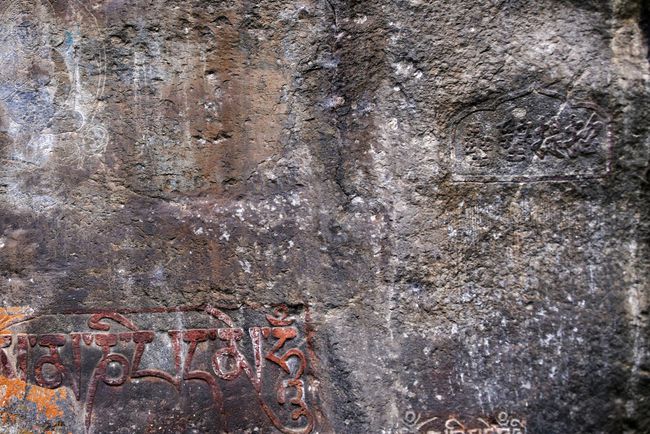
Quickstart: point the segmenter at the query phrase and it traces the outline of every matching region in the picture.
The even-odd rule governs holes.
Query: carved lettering
[[[434,434],[524,434],[527,432],[526,427],[526,421],[509,416],[506,412],[500,412],[492,422],[480,417],[476,419],[476,423],[471,425],[482,425],[471,427],[460,421],[457,417],[451,416],[446,419],[437,417],[425,418],[413,411],[407,411],[403,419],[403,426],[391,432],[402,434],[417,434],[421,433]]]
[[[560,180],[572,178],[586,178],[602,176],[609,171],[610,157],[610,137],[607,118],[602,109],[592,103],[571,100],[559,94],[542,89],[533,88],[512,95],[508,95],[491,103],[463,111],[454,119],[452,137],[453,179],[457,181],[515,181]]]
[[[268,315],[257,315],[258,320],[266,320],[271,326],[253,326],[245,333],[225,311],[211,306],[201,308],[161,309],[125,311],[75,312],[63,314],[73,317],[84,317],[88,331],[81,330],[68,333],[28,334],[8,329],[0,337],[0,375],[9,378],[18,378],[48,389],[67,387],[72,390],[77,401],[83,401],[86,429],[91,430],[96,406],[101,396],[98,392],[102,387],[118,389],[139,380],[157,380],[171,385],[179,395],[189,381],[208,388],[216,412],[223,418],[227,417],[224,411],[224,382],[243,381],[251,387],[259,405],[275,427],[283,433],[310,433],[314,427],[314,418],[307,402],[304,376],[309,362],[301,348],[295,345],[300,332],[295,315],[291,316],[287,307],[276,308]],[[138,323],[151,317],[180,311],[193,321],[198,321],[207,325],[215,320],[226,327],[208,327],[162,330],[141,329]],[[23,326],[15,325],[19,330],[26,327],[24,323],[35,324],[48,316],[35,314],[22,318]],[[162,347],[170,351],[165,357],[169,362],[162,368],[151,366],[151,360],[160,360]]]

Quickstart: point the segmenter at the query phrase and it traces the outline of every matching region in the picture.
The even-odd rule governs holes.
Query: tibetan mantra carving
[[[425,418],[413,411],[409,411],[404,415],[403,422],[403,427],[395,431],[396,434],[527,434],[526,422],[524,420],[509,416],[506,412],[500,412],[495,419],[490,421],[480,417],[476,418],[476,422],[471,424],[462,422],[457,418],[452,416],[445,419],[436,417]]]
[[[0,335],[0,376],[48,389],[66,388],[76,401],[87,431],[106,432],[108,428],[95,426],[109,418],[96,416],[101,412],[124,413],[124,404],[113,408],[122,397],[136,407],[138,399],[151,393],[162,402],[187,400],[201,403],[200,409],[211,421],[199,426],[204,429],[246,430],[261,423],[271,424],[281,432],[295,434],[312,432],[315,418],[307,402],[307,392],[304,377],[309,365],[305,347],[307,343],[304,333],[306,312],[302,309],[274,308],[270,314],[254,309],[229,310],[208,306],[202,308],[155,309],[110,311],[72,312],[64,314],[14,315],[4,324],[0,321],[3,331]],[[20,408],[3,408],[8,413]],[[240,326],[248,323],[246,330]],[[49,332],[35,332],[45,329]]]
[[[548,90],[533,89],[506,96],[486,105],[465,110],[455,118],[452,138],[453,180],[458,181],[476,181],[480,182],[501,181],[525,181],[556,180],[599,177],[609,172],[610,146],[610,136],[607,118],[599,107],[591,103],[573,101]]]

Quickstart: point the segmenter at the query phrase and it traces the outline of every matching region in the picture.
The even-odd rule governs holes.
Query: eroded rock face
[[[650,369],[648,355],[648,166],[650,106],[649,35],[650,10],[643,0],[418,1],[1,0],[0,5],[0,411],[0,432],[428,433],[641,433],[650,431]]]

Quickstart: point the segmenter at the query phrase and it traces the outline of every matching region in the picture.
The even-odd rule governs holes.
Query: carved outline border
[[[451,177],[453,183],[525,183],[548,182],[561,182],[600,179],[607,177],[611,173],[613,157],[613,141],[611,129],[611,118],[602,107],[589,101],[579,100],[572,101],[568,98],[570,94],[561,93],[547,88],[537,83],[533,84],[521,90],[512,92],[490,101],[463,109],[451,117],[449,130],[450,130],[449,148],[451,160]],[[542,175],[496,174],[466,174],[460,173],[457,140],[458,126],[466,118],[474,113],[486,111],[496,111],[497,106],[533,93],[537,93],[548,97],[555,98],[565,101],[573,107],[586,108],[593,110],[606,122],[605,168],[597,173],[575,173]]]

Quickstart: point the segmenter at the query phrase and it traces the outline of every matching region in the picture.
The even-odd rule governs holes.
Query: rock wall
[[[650,365],[648,349],[648,165],[650,146],[650,7],[642,0],[433,0],[0,0],[0,432],[231,433],[644,433],[650,431]]]

